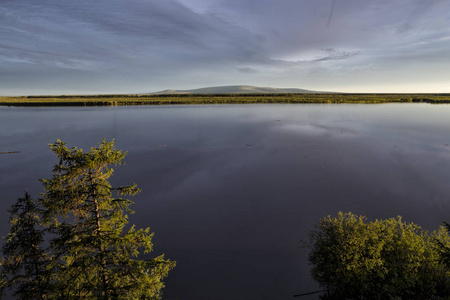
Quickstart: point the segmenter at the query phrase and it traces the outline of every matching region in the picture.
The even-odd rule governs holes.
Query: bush
[[[442,226],[439,231],[431,234],[412,223],[408,224],[402,221],[401,217],[367,222],[365,216],[357,216],[351,213],[345,213],[340,212],[337,218],[328,217],[321,219],[319,225],[310,234],[310,249],[309,260],[312,265],[312,276],[325,290],[320,299],[436,299],[443,298],[450,294],[449,268],[439,262],[439,251],[436,243],[437,239],[443,244],[449,245],[449,237]]]

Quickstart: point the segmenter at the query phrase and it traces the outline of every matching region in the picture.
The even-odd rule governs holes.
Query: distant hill
[[[292,88],[282,88],[260,87],[244,85],[236,85],[232,86],[222,86],[210,87],[188,90],[177,90],[171,89],[158,92],[153,94],[281,94],[304,93],[328,93],[326,92],[314,91],[302,89]]]

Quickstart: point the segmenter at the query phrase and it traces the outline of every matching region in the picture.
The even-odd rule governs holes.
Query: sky
[[[450,0],[185,0],[0,0],[0,95],[98,94],[103,93],[147,93],[170,89],[192,89],[212,86],[243,85],[342,92],[369,92],[450,93]]]

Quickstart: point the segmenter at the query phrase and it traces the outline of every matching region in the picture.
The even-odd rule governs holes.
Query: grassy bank
[[[12,97],[0,97],[0,105],[5,106],[107,106],[130,105],[157,105],[180,104],[234,104],[257,103],[406,103],[417,102],[438,104],[445,103],[450,103],[450,94],[216,94],[207,94],[195,95],[183,94],[181,95],[103,95],[69,96],[34,96]]]

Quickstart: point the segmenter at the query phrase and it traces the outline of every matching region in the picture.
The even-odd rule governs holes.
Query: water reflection
[[[327,214],[335,214],[340,210],[366,215],[370,218],[386,218],[402,214],[406,221],[416,222],[428,229],[434,229],[444,220],[450,220],[449,205],[450,188],[448,181],[450,162],[450,106],[418,104],[388,104],[384,105],[237,105],[83,108],[0,108],[0,152],[16,150],[21,154],[0,155],[0,203],[3,216],[0,220],[0,232],[3,237],[8,229],[6,209],[27,189],[35,196],[42,190],[36,179],[48,177],[55,161],[47,146],[58,138],[74,146],[88,148],[104,138],[116,140],[116,146],[128,151],[125,167],[118,167],[112,179],[113,184],[137,183],[144,192],[134,199],[136,213],[129,219],[139,227],[150,227],[155,233],[155,251],[178,261],[178,265],[167,280],[166,297],[172,299],[290,299],[293,295],[315,290],[317,286],[310,279],[305,250],[300,249],[300,245],[319,218]]]

